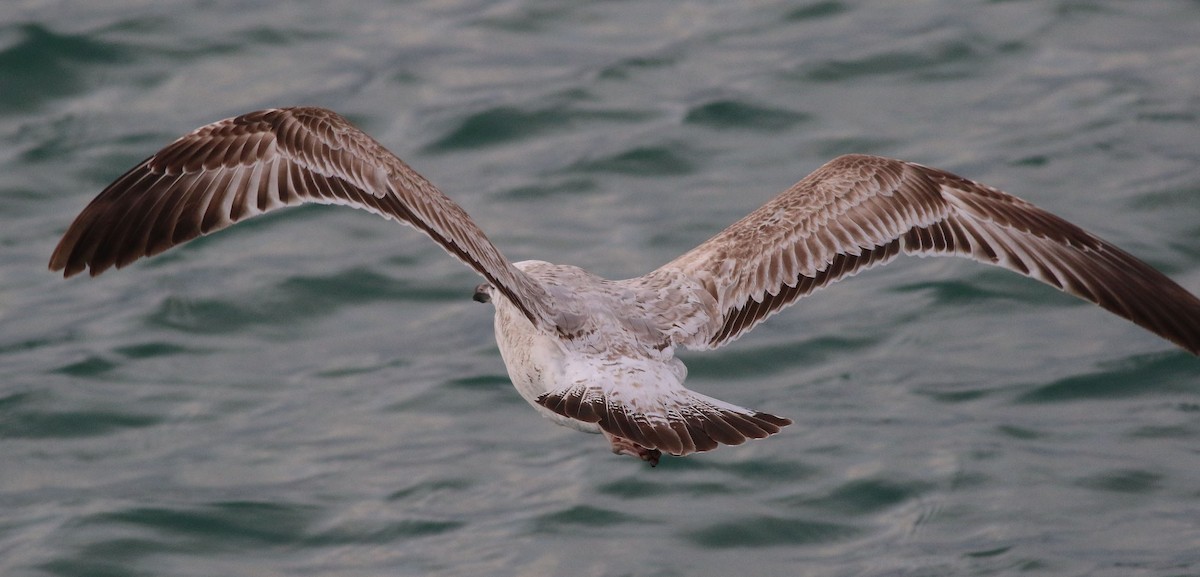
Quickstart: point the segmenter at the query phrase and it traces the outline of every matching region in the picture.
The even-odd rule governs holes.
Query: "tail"
[[[562,416],[597,425],[609,434],[627,439],[649,449],[655,449],[678,456],[715,449],[719,444],[738,445],[749,439],[765,438],[780,431],[782,427],[792,424],[792,420],[737,406],[682,388],[667,396],[658,396],[649,402],[644,397],[627,404],[599,387],[577,384],[573,386],[547,392],[536,399],[538,404]]]

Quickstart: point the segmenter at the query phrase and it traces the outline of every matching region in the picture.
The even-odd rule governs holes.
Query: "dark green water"
[[[538,417],[510,388],[491,335],[490,309],[469,301],[477,278],[416,233],[355,211],[308,207],[265,217],[99,279],[62,280],[44,269],[52,247],[71,219],[107,182],[179,134],[210,121],[265,106],[327,105],[349,116],[462,203],[509,256],[579,264],[611,278],[639,275],[698,243],[840,152],[879,153],[946,168],[1033,200],[1141,256],[1195,291],[1200,289],[1200,8],[1196,1],[1121,0],[733,3],[90,1],[4,0],[0,10],[0,575],[11,576],[421,575],[722,576],[1200,575],[1200,361],[1126,322],[1022,278],[963,261],[907,259],[818,293],[726,349],[686,356],[694,389],[797,421],[776,438],[648,467],[608,453],[603,440],[557,427]]]

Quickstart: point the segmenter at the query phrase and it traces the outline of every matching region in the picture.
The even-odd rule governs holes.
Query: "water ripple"
[[[100,42],[86,35],[61,34],[39,24],[28,24],[18,27],[21,40],[0,51],[0,70],[5,71],[0,82],[0,115],[27,113],[49,99],[66,97],[88,89],[88,83],[85,78],[93,72],[92,66],[99,64],[114,64],[132,56],[127,49],[110,42]]]
[[[1118,493],[1141,494],[1152,493],[1157,489],[1163,479],[1162,475],[1147,471],[1122,469],[1102,473],[1080,479],[1077,483],[1083,487],[1101,491]]]
[[[309,527],[318,519],[319,510],[315,507],[265,502],[223,502],[195,508],[140,507],[92,515],[83,519],[81,523],[107,527],[115,525],[135,526],[158,536],[159,540],[170,541],[177,538],[189,538],[199,550],[224,549],[219,543],[229,543],[229,536],[243,548],[245,544],[276,545],[293,543],[303,540]]]
[[[1194,374],[1194,358],[1182,352],[1171,352],[1161,354],[1143,355],[1124,360],[1104,369],[1065,378],[1039,387],[1019,397],[1017,403],[1048,403],[1095,399],[1111,399],[1177,392],[1190,393],[1190,388],[1179,384],[1187,382],[1189,376]]]
[[[615,122],[631,122],[644,118],[646,114],[629,111],[615,111],[611,112],[579,110],[558,106],[529,110],[506,106],[501,106],[474,113],[460,122],[446,134],[425,147],[426,151],[439,153],[488,147],[514,142],[554,132],[576,128],[590,121]]]
[[[695,170],[695,165],[686,155],[686,147],[678,146],[662,145],[658,146],[637,146],[624,151],[599,158],[581,161],[572,166],[572,170],[587,172],[608,172],[643,177],[687,174]]]
[[[831,59],[811,67],[803,75],[808,81],[832,83],[853,80],[859,77],[884,76],[903,74],[916,75],[926,79],[936,79],[959,78],[978,73],[979,62],[982,56],[972,44],[964,41],[952,41],[934,45],[928,45],[919,50],[891,50],[850,59]]]
[[[639,518],[612,510],[586,505],[577,505],[569,508],[540,516],[534,520],[534,531],[538,533],[556,533],[560,531],[566,526],[601,527],[642,522]]]
[[[684,118],[684,122],[724,130],[781,131],[810,119],[809,115],[782,109],[766,107],[730,99],[721,99],[690,108]]]
[[[827,494],[816,497],[789,498],[780,502],[788,506],[810,507],[842,515],[860,516],[878,513],[919,497],[934,487],[923,483],[902,483],[881,479],[860,479],[842,485]]]
[[[759,516],[711,524],[704,528],[685,533],[685,538],[696,546],[704,548],[752,548],[786,546],[792,547],[827,543],[849,539],[859,535],[862,530],[849,525],[819,521],[768,516]]]

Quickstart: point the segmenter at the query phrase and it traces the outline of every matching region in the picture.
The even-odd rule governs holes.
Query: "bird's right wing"
[[[830,161],[757,210],[695,248],[643,278],[678,284],[681,276],[713,298],[718,313],[677,341],[693,348],[715,348],[733,340],[783,308],[815,290],[906,253],[922,256],[960,256],[1012,270],[1094,303],[1145,328],[1195,354],[1200,354],[1200,300],[1151,266],[1074,225],[1027,202],[993,188],[935,169],[895,159],[850,154]]]

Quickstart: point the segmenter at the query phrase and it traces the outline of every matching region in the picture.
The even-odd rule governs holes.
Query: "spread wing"
[[[246,219],[280,208],[306,203],[343,205],[368,211],[417,228],[485,278],[512,301],[536,325],[553,328],[555,316],[543,287],[507,261],[463,209],[388,150],[336,113],[321,108],[286,108],[257,111],[209,124],[183,136],[124,174],[100,193],[75,219],[53,252],[49,267],[69,277],[89,267],[92,277],[114,266],[120,267]]]
[[[924,256],[960,256],[1012,270],[1094,303],[1200,356],[1200,299],[1142,261],[1070,223],[1031,204],[1000,191],[936,169],[880,157],[849,155],[834,159],[737,223],[649,275],[664,278],[680,274],[701,286],[716,302],[720,313],[680,342],[692,348],[715,348],[732,341],[773,314],[815,290],[906,253]]]

